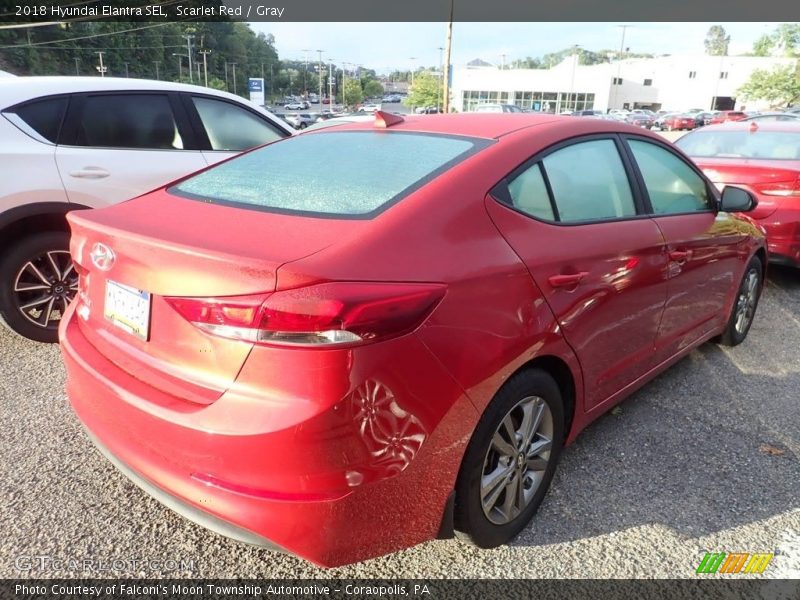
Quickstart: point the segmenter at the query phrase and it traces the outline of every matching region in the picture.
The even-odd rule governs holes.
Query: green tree
[[[765,57],[771,55],[775,42],[771,35],[764,34],[757,39],[754,43],[752,53],[755,56]]]
[[[727,34],[725,29],[719,25],[712,25],[708,31],[704,43],[706,54],[713,56],[727,56],[730,42],[730,35]]]
[[[404,103],[413,108],[423,106],[436,106],[440,103],[441,93],[439,86],[439,79],[431,73],[423,71],[415,75],[413,84]]]
[[[345,106],[350,106],[358,104],[362,102],[364,98],[364,92],[363,92],[360,80],[351,78],[346,80],[344,87],[344,97],[340,99]]]
[[[800,56],[800,24],[786,23],[780,25],[771,33],[760,36],[754,43],[751,54],[758,56],[762,56],[781,55],[789,57],[795,57]]]
[[[800,98],[800,75],[796,66],[777,66],[770,71],[764,70],[755,70],[748,81],[738,90],[738,95],[745,99],[760,100],[766,100],[774,106],[790,106]]]
[[[376,80],[370,78],[363,82],[363,91],[365,97],[376,97],[381,96],[384,92],[384,87]]]

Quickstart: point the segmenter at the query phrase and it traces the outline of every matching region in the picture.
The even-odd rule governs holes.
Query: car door
[[[145,92],[109,92],[78,94],[73,96],[60,142],[55,153],[57,166],[70,202],[99,207],[132,198],[206,166],[202,153],[195,145],[181,108],[173,93]]]
[[[670,147],[654,140],[626,136],[626,142],[643,188],[644,199],[666,241],[668,296],[658,333],[657,352],[660,359],[666,359],[718,328],[727,319],[727,302],[740,270],[739,244],[745,241],[745,235],[730,214],[718,211],[716,195],[712,187],[699,170]]]
[[[645,215],[637,187],[631,185],[625,155],[621,153],[621,142],[614,134],[572,140],[535,157],[513,173],[492,191],[492,195],[511,209],[489,208],[495,223],[528,268],[554,314],[565,338],[578,356],[584,376],[587,409],[608,399],[654,367],[653,350],[666,297],[666,286],[662,276],[666,264],[663,236],[655,223]]]
[[[251,148],[282,139],[291,135],[286,131],[282,130],[263,115],[226,99],[200,95],[183,95],[184,103],[198,138],[204,149],[203,154],[207,164],[211,165],[236,155]]]

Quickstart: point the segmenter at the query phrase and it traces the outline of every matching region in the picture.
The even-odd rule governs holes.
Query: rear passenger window
[[[628,178],[614,140],[592,140],[571,145],[547,155],[541,162],[550,184],[560,222],[576,222],[622,218],[636,215],[636,209]]]
[[[111,94],[105,95],[90,96],[86,98],[79,125],[76,144],[80,146],[143,149],[183,149],[183,143],[167,96],[160,94]]]
[[[264,118],[260,117],[245,109],[228,102],[202,97],[191,97],[198,112],[210,142],[212,150],[225,151],[242,151],[284,138],[285,134],[281,133]]]
[[[630,140],[629,145],[641,172],[655,214],[678,214],[710,210],[711,206],[708,189],[704,180],[680,158],[671,152],[653,143],[634,140]]]
[[[56,143],[67,104],[67,97],[48,98],[27,103],[10,111],[14,113],[35,132],[51,143]]]
[[[546,220],[556,220],[550,199],[542,174],[540,165],[537,163],[525,171],[508,184],[508,189],[512,204],[517,209],[534,217]]]

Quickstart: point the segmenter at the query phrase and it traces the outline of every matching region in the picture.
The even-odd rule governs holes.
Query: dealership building
[[[691,109],[715,110],[746,109],[756,110],[769,108],[769,102],[737,99],[737,92],[755,70],[770,70],[778,66],[797,64],[797,59],[790,58],[700,55],[629,59],[594,65],[579,65],[577,53],[549,69],[503,69],[479,59],[454,69],[452,83],[452,96],[455,108],[460,111],[472,111],[480,103],[514,104],[524,109],[553,112],[593,109],[597,110],[647,108],[654,110],[681,111]]]

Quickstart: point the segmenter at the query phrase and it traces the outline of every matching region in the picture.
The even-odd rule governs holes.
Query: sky
[[[703,42],[710,25],[721,24],[731,37],[729,54],[740,54],[751,50],[753,42],[763,34],[772,32],[777,23],[479,23],[454,23],[452,63],[457,66],[477,57],[495,64],[501,64],[504,53],[507,64],[518,58],[537,57],[578,44],[587,50],[618,49],[621,42],[622,24],[631,25],[625,32],[625,45],[631,52],[661,54],[704,54]],[[286,59],[317,61],[317,49],[324,49],[323,57],[337,64],[346,62],[374,69],[379,73],[441,64],[439,47],[445,46],[446,23],[339,23],[255,22],[249,24],[257,32],[272,33],[275,37],[279,58]]]

